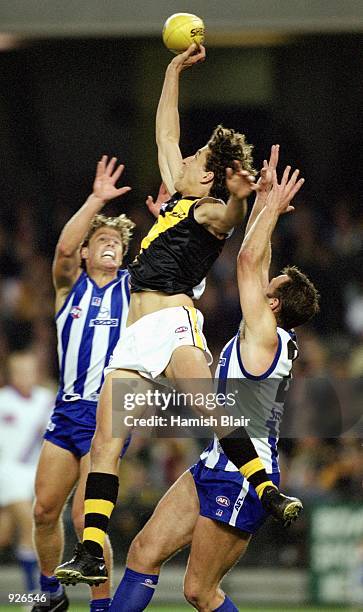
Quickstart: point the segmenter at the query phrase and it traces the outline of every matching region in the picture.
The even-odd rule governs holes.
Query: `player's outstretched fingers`
[[[271,150],[269,162],[268,166],[272,169],[276,169],[279,157],[279,144],[274,144],[276,145],[272,145]]]
[[[283,189],[285,187],[287,183],[289,178],[289,174],[291,170],[291,166],[289,164],[285,169],[283,174],[282,179],[280,184]]]
[[[293,187],[289,195],[289,200],[291,201],[295,196],[304,184],[305,180],[304,178],[300,178]]]
[[[122,164],[120,164],[116,169],[112,175],[112,178],[115,184],[120,177],[123,172],[125,166]]]
[[[96,176],[96,178],[100,178],[105,172],[105,170],[107,162],[107,157],[108,156],[104,155],[100,158],[102,159],[97,163]]]
[[[120,196],[125,194],[130,191],[131,191],[132,188],[129,186],[124,186],[122,187],[117,189],[116,191],[116,195]]]
[[[113,156],[106,167],[106,169],[105,173],[107,176],[111,176],[114,170],[117,160],[117,158]]]

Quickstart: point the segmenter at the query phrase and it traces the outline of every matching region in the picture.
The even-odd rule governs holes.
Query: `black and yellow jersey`
[[[201,199],[194,196],[182,196],[177,193],[166,203],[162,207],[158,218],[146,237],[142,240],[140,252],[129,267],[129,271],[131,275],[131,292],[137,292],[147,290],[159,291],[171,295],[182,293],[192,297],[197,297],[193,290],[200,285],[214,262],[220,254],[225,243],[225,238],[220,239],[213,235],[202,225],[197,222],[194,217],[195,204]]]

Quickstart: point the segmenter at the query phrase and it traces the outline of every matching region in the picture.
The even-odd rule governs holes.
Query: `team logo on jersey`
[[[217,515],[215,516],[221,517],[223,514],[223,510],[219,509],[218,509],[215,514]]]
[[[185,326],[181,326],[177,328],[176,327],[175,332],[177,334],[186,332],[190,329],[189,328]]]
[[[169,213],[169,216],[175,217],[179,219],[182,219],[186,217],[186,213],[185,212],[181,212],[173,211]]]
[[[106,319],[102,318],[98,318],[96,319],[91,319],[89,325],[91,327],[101,326],[110,327],[117,327],[119,322],[119,318]]]
[[[218,364],[219,362],[219,365],[224,367],[226,363],[226,359],[227,358],[223,357],[221,359],[220,357]]]
[[[78,306],[73,306],[70,312],[70,316],[71,315],[73,319],[78,319],[80,318],[82,313],[82,309]]]
[[[92,306],[100,306],[101,302],[102,301],[100,297],[93,297],[91,303]]]
[[[90,320],[89,325],[91,327],[101,326],[110,327],[117,327],[119,323],[119,318],[110,318],[110,309],[103,307],[105,308],[101,308],[98,314],[98,317]]]
[[[216,499],[217,504],[224,507],[229,507],[230,505],[230,501],[228,497],[224,496],[217,496]]]

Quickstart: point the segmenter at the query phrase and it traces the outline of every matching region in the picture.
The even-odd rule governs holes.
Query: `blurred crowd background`
[[[171,57],[158,39],[133,38],[126,41],[120,39],[36,40],[0,53],[0,105],[2,164],[0,190],[0,385],[7,384],[6,360],[13,351],[29,347],[37,358],[39,383],[55,390],[57,381],[57,362],[51,263],[56,241],[64,224],[90,194],[96,162],[102,153],[118,156],[127,166],[121,182],[132,185],[132,192],[106,209],[110,215],[124,211],[138,224],[126,265],[139,249],[140,240],[154,220],[144,204],[147,194],[157,195],[159,180],[152,126],[164,70]],[[205,143],[217,123],[243,131],[255,146],[256,169],[260,167],[272,143],[281,144],[281,168],[287,163],[300,168],[307,182],[296,200],[296,211],[280,220],[273,239],[273,275],[286,264],[295,264],[309,275],[321,293],[321,314],[298,334],[300,353],[295,376],[358,380],[363,374],[363,212],[359,184],[357,103],[359,76],[356,49],[361,37],[351,34],[318,36],[310,35],[282,38],[272,44],[257,40],[252,46],[228,48],[227,43],[208,49],[207,63],[182,75],[181,96],[182,154],[190,154]],[[310,505],[317,501],[352,501],[361,499],[363,462],[360,438],[346,434],[340,437],[304,437],[280,441],[284,489],[303,498],[307,507],[306,516],[282,536],[279,526],[262,528],[243,563],[305,567],[308,562],[307,531]],[[123,563],[129,542],[143,524],[166,489],[196,459],[204,442],[190,439],[147,441],[136,437],[122,463],[120,498],[112,523],[112,539],[117,560]],[[205,333],[216,364],[221,347],[236,331],[241,318],[236,283],[236,259],[244,228],[235,231],[208,278],[207,288],[198,306],[205,316]],[[2,558],[11,558],[9,547]],[[316,409],[324,409],[324,397]]]

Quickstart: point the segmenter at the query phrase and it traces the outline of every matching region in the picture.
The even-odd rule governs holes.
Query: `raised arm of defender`
[[[265,352],[266,363],[270,364],[277,346],[276,319],[269,303],[269,297],[263,284],[264,279],[263,267],[272,234],[280,214],[293,210],[290,203],[303,184],[304,179],[297,180],[299,171],[297,169],[289,179],[290,169],[289,165],[285,170],[280,185],[277,180],[276,170],[273,170],[273,185],[267,199],[266,204],[253,223],[245,237],[238,256],[237,269],[239,292],[244,324],[244,338],[247,343],[252,340],[249,346],[259,354],[259,361],[263,361]],[[254,357],[251,353],[250,357],[253,362]]]
[[[260,213],[266,204],[268,196],[272,188],[273,174],[277,167],[279,156],[279,144],[271,146],[270,156],[269,161],[264,160],[260,175],[258,182],[258,190],[256,190],[256,197],[246,227],[245,234],[246,236]],[[261,267],[261,278],[263,289],[267,288],[269,281],[269,271],[271,260],[271,241],[269,241],[266,247],[265,255]]]
[[[69,221],[65,226],[59,238],[53,262],[53,283],[56,290],[56,310],[58,310],[80,273],[80,247],[87,232],[92,219],[105,205],[109,200],[127,193],[131,188],[127,186],[119,188],[116,187],[116,183],[120,177],[124,168],[123,164],[116,167],[117,158],[113,158],[108,162],[107,156],[103,156],[97,165],[97,170],[92,193],[83,205]]]

